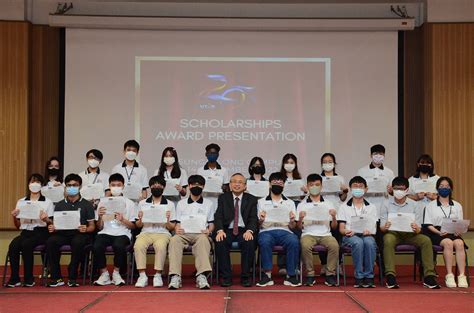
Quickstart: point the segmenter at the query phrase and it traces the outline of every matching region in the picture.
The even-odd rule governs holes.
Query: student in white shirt
[[[125,160],[121,163],[114,166],[111,172],[112,174],[117,173],[121,174],[125,179],[125,189],[129,185],[134,185],[142,189],[141,195],[133,195],[138,199],[129,199],[136,202],[143,200],[147,197],[148,180],[147,170],[144,166],[136,161],[140,148],[140,146],[138,142],[134,140],[128,140],[124,145],[124,150]]]
[[[427,192],[422,191],[418,191],[417,185],[424,182],[428,182],[434,186],[439,178],[439,176],[434,173],[434,162],[431,156],[427,154],[423,154],[418,158],[417,163],[416,173],[409,178],[410,189],[410,193],[409,197],[416,201],[422,201],[425,207],[430,202],[437,199],[437,193],[433,191]]]
[[[86,154],[86,158],[88,165],[85,171],[79,173],[79,175],[82,179],[83,183],[83,188],[88,185],[101,184],[104,191],[101,197],[105,196],[105,191],[109,190],[108,185],[109,174],[102,171],[99,167],[103,160],[103,155],[101,151],[96,149],[90,149]],[[98,199],[86,199],[93,203]]]
[[[330,201],[338,207],[345,201],[346,201],[349,189],[345,182],[344,177],[336,173],[336,156],[332,153],[324,153],[321,157],[321,166],[322,170],[321,174],[323,182],[330,179],[337,180],[340,185],[340,189],[336,192],[330,192],[325,188],[325,184],[323,183],[323,188],[321,192],[325,199]]]
[[[280,172],[286,176],[285,186],[290,183],[296,180],[302,180],[302,176],[299,171],[298,167],[297,158],[294,154],[288,153],[283,156]],[[288,197],[291,199],[298,202],[296,204],[304,198],[304,194],[303,196],[293,197]],[[303,193],[308,193],[305,185],[300,188]]]
[[[188,177],[186,171],[181,167],[179,163],[177,151],[172,147],[166,147],[162,153],[161,161],[159,169],[155,169],[154,175],[162,177],[169,183],[173,180],[179,180],[173,187],[178,191],[179,195],[177,196],[167,196],[165,192],[165,197],[170,200],[176,203],[183,197],[186,196],[187,190],[186,191]]]
[[[92,248],[94,255],[95,266],[100,269],[101,275],[93,284],[102,286],[113,284],[117,286],[124,285],[125,283],[121,276],[120,271],[125,272],[127,265],[127,246],[130,244],[132,235],[131,229],[136,228],[134,223],[136,218],[135,209],[135,203],[124,197],[125,205],[125,212],[115,212],[113,216],[106,215],[107,211],[104,203],[100,202],[98,206],[97,215],[96,227],[99,232],[96,237]],[[109,187],[111,191],[112,197],[118,197],[122,196],[124,185],[124,177],[120,174],[116,173],[109,176]],[[112,281],[106,266],[106,258],[105,251],[107,246],[112,246],[114,253],[114,269],[112,275]]]
[[[60,186],[63,182],[63,171],[60,160],[57,157],[53,156],[47,162],[45,168],[45,186],[54,187]]]
[[[441,226],[444,218],[457,219],[463,220],[463,211],[460,203],[452,199],[453,182],[451,178],[443,176],[439,178],[436,184],[438,199],[429,203],[425,209],[424,227],[428,228],[424,231],[431,239],[433,245],[441,245],[443,248],[443,254],[447,272],[445,279],[446,287],[453,288],[457,287],[464,288],[468,287],[467,279],[465,275],[465,269],[466,265],[465,258],[465,243],[460,233],[450,234],[441,232]],[[455,250],[455,256],[459,274],[457,278],[457,285],[452,271],[453,261],[453,254]]]
[[[16,228],[21,230],[20,235],[14,238],[9,245],[8,253],[10,258],[10,264],[11,272],[10,279],[6,286],[11,288],[21,286],[19,273],[20,263],[20,255],[22,255],[24,271],[24,279],[23,286],[32,288],[35,284],[33,273],[34,256],[33,253],[35,247],[39,245],[45,244],[49,236],[46,221],[48,218],[53,216],[53,203],[48,199],[41,195],[41,188],[44,183],[44,179],[42,175],[36,173],[31,175],[28,181],[29,192],[27,196],[19,200],[15,209],[11,213],[13,217],[13,221]],[[19,205],[27,200],[40,206],[41,210],[38,219],[21,219],[17,217],[20,212]]]
[[[140,233],[137,237],[134,246],[134,255],[139,273],[139,277],[134,287],[142,288],[148,286],[148,278],[146,274],[147,250],[150,245],[153,245],[155,256],[154,266],[155,272],[153,283],[153,287],[163,287],[162,273],[166,258],[168,245],[171,237],[171,233],[175,227],[175,207],[174,203],[163,196],[163,191],[166,186],[166,180],[160,176],[154,176],[148,181],[152,196],[147,199],[140,202],[138,208],[138,218],[136,222],[136,227],[141,229]],[[166,215],[167,223],[155,223],[143,222],[143,210],[148,207],[152,210],[164,210]]]
[[[264,162],[262,158],[256,156],[251,159],[248,170],[249,174],[250,175],[249,180],[260,181],[266,181],[265,177],[264,177],[266,170]]]

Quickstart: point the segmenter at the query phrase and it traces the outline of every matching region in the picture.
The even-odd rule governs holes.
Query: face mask
[[[284,187],[279,185],[271,185],[271,192],[276,195],[280,195],[283,191]]]
[[[263,172],[263,167],[261,166],[256,166],[254,167],[253,168],[253,173],[256,174],[263,174],[264,170]]]
[[[151,192],[153,196],[154,197],[158,197],[162,196],[164,189],[162,188],[151,188]]]
[[[329,172],[333,170],[334,168],[334,163],[323,163],[322,165],[322,169],[327,172]]]
[[[56,168],[48,168],[48,172],[49,176],[58,176],[59,174],[59,172],[60,170]]]
[[[208,161],[211,162],[216,162],[219,156],[219,154],[215,153],[210,153],[212,154],[208,154],[207,157]]]
[[[136,159],[137,155],[137,153],[133,151],[126,151],[125,155],[126,159],[130,161],[134,161]]]
[[[37,193],[41,191],[41,187],[42,187],[40,183],[33,182],[35,183],[29,183],[29,188],[30,192],[35,193]]]
[[[196,187],[191,187],[190,190],[191,194],[195,196],[197,196],[201,195],[203,189],[201,187],[195,186]]]
[[[163,161],[167,166],[173,165],[175,162],[175,157],[165,157],[164,156]]]
[[[450,196],[451,192],[451,189],[449,188],[438,188],[438,190],[437,190],[439,195],[444,198]]]
[[[384,160],[384,155],[379,154],[375,154],[372,156],[372,160],[374,164],[383,164]]]
[[[321,190],[321,186],[311,186],[310,188],[309,186],[309,190],[308,188],[310,194],[314,196],[316,196],[320,194]]]
[[[402,190],[394,190],[393,193],[395,198],[399,200],[400,200],[406,196],[406,191]]]
[[[120,196],[122,194],[123,190],[123,188],[121,187],[111,187],[110,189],[112,196]]]
[[[75,196],[79,194],[79,187],[73,186],[68,186],[70,187],[66,187],[66,194],[69,196]]]
[[[295,169],[296,165],[293,163],[286,163],[285,165],[284,163],[284,168],[286,171],[287,172],[291,172]]]
[[[430,173],[431,171],[431,166],[424,164],[418,166],[418,171],[422,173]]]
[[[355,189],[351,189],[352,196],[356,198],[362,198],[365,193],[364,189],[360,188],[353,188]]]
[[[94,159],[88,159],[88,165],[92,168],[97,168],[99,166],[100,162],[98,160]]]

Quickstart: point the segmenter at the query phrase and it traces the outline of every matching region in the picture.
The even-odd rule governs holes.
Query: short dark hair
[[[322,178],[319,174],[313,173],[314,174],[309,174],[307,177],[307,183],[311,182],[320,181],[322,184]]]
[[[220,146],[214,143],[210,143],[212,144],[207,145],[205,149],[206,151],[207,152],[212,149],[214,149],[218,152],[220,152],[221,149]]]
[[[43,176],[41,174],[37,173],[33,173],[33,175],[32,173],[28,179],[28,183],[30,183],[32,180],[35,181],[39,182],[42,186],[43,185],[45,184],[45,180]]]
[[[86,154],[86,158],[88,158],[91,153],[97,158],[101,161],[103,160],[103,155],[101,151],[97,149],[93,149],[89,150]]]
[[[262,158],[257,156],[252,158],[249,164],[248,171],[251,177],[253,177],[254,173],[253,172],[253,167],[256,162],[259,161],[263,169],[263,173],[261,175],[263,176],[265,174],[266,170],[264,162]]]
[[[125,180],[123,176],[119,173],[115,173],[111,175],[110,174],[109,181],[108,179],[109,183],[109,184],[113,182],[119,181],[123,183],[124,184],[125,184]]]
[[[205,184],[205,178],[203,176],[199,175],[190,175],[188,179],[188,183],[189,185],[197,183],[198,184],[204,186]]]
[[[280,172],[275,172],[270,175],[268,181],[269,179],[269,183],[270,182],[274,180],[283,180],[281,181],[286,182],[287,178],[287,176]]]
[[[409,187],[409,181],[406,177],[400,176],[396,177],[392,180],[392,187],[395,186],[403,186],[407,188]]]
[[[149,185],[150,187],[155,184],[159,184],[163,186],[164,188],[166,185],[166,181],[163,176],[159,176],[158,175],[151,177],[149,180]]]
[[[367,182],[363,177],[359,176],[354,176],[349,182],[349,186],[353,186],[351,185],[355,183],[360,183],[364,184],[365,187],[367,187]]]
[[[65,177],[64,182],[66,184],[70,182],[71,181],[75,181],[79,182],[80,185],[82,185],[82,178],[78,175],[74,173],[70,173],[72,174],[69,174]]]
[[[375,144],[377,145],[373,145],[370,149],[371,154],[378,153],[385,153],[385,151],[386,151],[384,146],[380,144]]]
[[[128,147],[136,148],[138,152],[140,149],[140,145],[137,141],[132,139],[133,140],[129,140],[125,142],[124,147],[124,151]]]

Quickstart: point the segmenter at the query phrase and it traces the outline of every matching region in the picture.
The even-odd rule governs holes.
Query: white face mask
[[[133,151],[127,151],[125,154],[126,159],[130,161],[134,161],[136,159],[137,155],[137,153]]]
[[[36,193],[40,192],[42,187],[40,183],[34,182],[29,184],[29,188],[30,192],[35,193]]]
[[[94,159],[88,159],[88,165],[92,168],[97,168],[99,166],[100,162],[98,160]]]
[[[405,197],[406,195],[406,191],[402,190],[394,190],[393,193],[395,198],[399,200]]]
[[[329,172],[333,170],[334,168],[334,163],[323,163],[322,165],[322,169],[327,172]]]
[[[374,164],[383,164],[384,160],[384,155],[379,154],[375,154],[372,156],[372,160]]]
[[[295,168],[296,165],[293,163],[288,163],[284,164],[284,169],[288,172],[292,172]]]
[[[163,161],[167,166],[170,166],[174,164],[175,162],[175,157],[165,157],[164,156]]]
[[[123,188],[121,187],[111,187],[110,190],[112,195],[115,196],[120,196],[122,194],[123,190]]]

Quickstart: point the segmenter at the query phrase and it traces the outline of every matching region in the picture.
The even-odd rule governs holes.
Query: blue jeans
[[[297,236],[293,233],[288,231],[276,229],[263,232],[258,234],[258,241],[260,252],[263,271],[271,271],[273,266],[272,259],[272,250],[274,246],[283,246],[286,251],[286,265],[287,273],[290,277],[296,275],[296,269],[298,265],[300,249],[300,244]]]
[[[350,237],[344,236],[343,239],[343,245],[351,247],[352,252],[352,256],[355,272],[355,279],[370,278],[374,278],[374,264],[376,256],[376,243],[373,236],[354,235]]]

